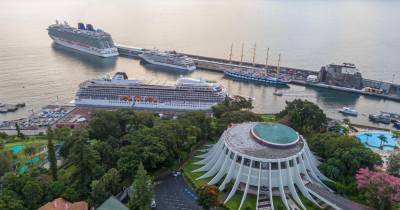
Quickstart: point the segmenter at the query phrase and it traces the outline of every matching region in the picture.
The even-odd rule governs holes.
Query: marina
[[[341,65],[331,64],[327,66],[323,66],[320,71],[307,70],[303,69],[287,67],[281,67],[278,60],[278,65],[274,66],[268,64],[268,57],[266,64],[252,63],[240,61],[234,61],[230,59],[225,59],[180,53],[192,58],[198,69],[204,69],[221,73],[223,73],[229,77],[233,77],[239,79],[261,83],[276,84],[286,84],[286,83],[312,87],[321,88],[370,96],[396,101],[400,101],[400,85],[392,83],[363,78],[354,65],[355,64],[344,63]],[[136,56],[149,50],[143,48],[123,46],[116,45],[121,56],[124,56],[136,58]],[[350,77],[355,74],[360,74],[359,83],[358,87],[355,87],[352,81],[346,83],[347,86],[333,85],[330,80],[335,80],[342,81],[345,76]],[[331,78],[329,81],[325,79],[327,70],[333,67],[333,71],[345,69],[335,76],[340,78]],[[256,72],[262,72],[265,71],[276,75],[274,80],[266,80],[263,74],[253,73]],[[285,80],[280,82],[276,81],[277,77],[287,78]],[[237,74],[239,69],[240,74]]]

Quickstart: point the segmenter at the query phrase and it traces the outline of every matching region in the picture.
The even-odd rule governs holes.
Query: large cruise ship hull
[[[141,62],[145,64],[150,64],[162,67],[164,67],[175,70],[186,72],[191,72],[195,70],[196,68],[196,66],[195,65],[187,67],[186,67],[170,64],[158,62],[155,61],[147,58],[147,57],[139,55],[140,59],[141,57]]]
[[[66,47],[74,49],[79,51],[97,56],[106,58],[107,57],[111,57],[118,56],[118,49],[115,47],[103,49],[100,49],[92,47],[86,47],[74,42],[61,39],[57,37],[51,36],[51,37],[55,43]]]
[[[181,101],[171,102],[157,103],[143,102],[121,101],[114,100],[82,99],[78,99],[73,101],[76,106],[106,107],[115,108],[130,108],[160,110],[183,111],[211,111],[211,107],[218,103],[190,102],[189,104],[188,102],[184,103]]]

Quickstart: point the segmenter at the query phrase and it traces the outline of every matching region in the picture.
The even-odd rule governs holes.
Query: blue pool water
[[[393,151],[395,146],[399,147],[399,145],[397,141],[397,137],[395,137],[392,133],[383,131],[366,131],[364,132],[359,132],[357,135],[358,140],[366,146],[372,149],[379,149],[382,144],[382,149],[386,151]],[[387,142],[382,142],[379,138],[380,134],[386,137]]]
[[[20,145],[15,145],[17,146],[13,146],[11,149],[11,152],[14,154],[16,154],[24,148],[24,146]]]
[[[33,164],[39,161],[40,160],[38,156],[34,156],[36,157],[33,157],[27,160],[24,165],[21,166],[18,173],[20,175],[24,174],[27,170],[28,169],[27,164]]]

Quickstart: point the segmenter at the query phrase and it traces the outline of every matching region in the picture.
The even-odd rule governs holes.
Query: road
[[[186,183],[182,175],[175,177],[171,174],[170,174],[165,177],[157,181],[155,187],[155,198],[157,206],[156,209],[159,210],[196,210],[200,209],[197,203],[197,196]]]

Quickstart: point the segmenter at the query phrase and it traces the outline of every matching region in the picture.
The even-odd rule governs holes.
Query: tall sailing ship
[[[89,24],[78,23],[78,28],[70,27],[67,22],[61,23],[60,24],[57,20],[56,23],[51,25],[47,28],[49,36],[53,39],[54,42],[63,46],[94,55],[102,57],[107,57],[118,56],[118,51],[114,44],[110,34],[99,29],[94,29],[93,25]]]
[[[138,55],[141,59],[141,63],[146,64],[151,64],[170,69],[186,72],[191,72],[195,70],[196,66],[193,60],[187,56],[182,54],[180,54],[174,51],[167,51],[163,52],[156,50],[151,50]]]
[[[111,78],[98,79],[86,81],[80,84],[74,102],[78,106],[109,107],[120,107],[144,109],[187,111],[210,111],[211,107],[223,101],[227,95],[221,84],[204,81],[206,80],[181,77],[178,78],[175,85],[163,85],[147,84],[143,81],[139,80],[129,80],[126,74],[122,72],[118,72]]]

